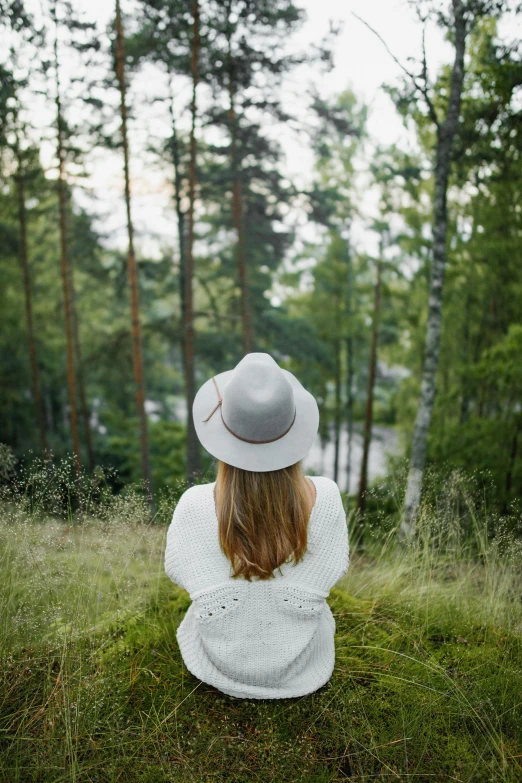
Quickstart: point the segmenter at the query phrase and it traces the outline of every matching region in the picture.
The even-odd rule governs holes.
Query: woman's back
[[[274,573],[271,579],[250,581],[232,576],[231,564],[220,548],[218,530],[219,498],[214,497],[216,482],[190,487],[179,500],[167,536],[165,570],[171,579],[189,592],[192,603],[178,629],[177,637],[184,662],[194,675],[230,695],[242,698],[282,698],[302,695],[314,691],[329,679],[333,670],[335,621],[325,600],[331,588],[348,569],[349,554],[346,518],[338,486],[330,478],[307,477],[310,491],[310,512],[308,524],[306,553],[299,563],[285,562]]]

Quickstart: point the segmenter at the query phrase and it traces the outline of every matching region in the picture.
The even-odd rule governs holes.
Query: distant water
[[[375,425],[372,430],[372,439],[368,463],[368,484],[377,476],[386,474],[386,453],[398,453],[398,440],[396,430],[390,426]],[[334,429],[332,424],[330,431],[330,440],[323,451],[319,436],[315,440],[308,455],[303,459],[303,469],[307,471],[311,470],[317,475],[323,475],[334,479]],[[350,487],[350,494],[355,495],[358,490],[362,457],[363,437],[359,432],[352,432],[352,445]],[[346,491],[347,485],[347,458],[348,454],[347,445],[347,427],[343,426],[340,433],[339,466],[337,484],[342,491]],[[186,405],[183,398],[177,398],[173,412],[178,421],[186,423]]]
[[[386,474],[386,453],[398,453],[398,440],[396,430],[390,426],[376,425],[372,428],[372,438],[368,460],[368,484],[377,476]],[[320,437],[318,435],[309,453],[303,461],[303,467],[305,471],[312,470],[316,474],[334,478],[334,433],[332,425],[330,432],[331,439],[322,451]],[[359,484],[362,459],[363,437],[357,432],[352,432],[352,439],[350,482],[349,492],[353,495],[357,493]],[[339,452],[339,466],[337,483],[342,492],[347,490],[347,466],[348,448],[347,426],[341,429]]]

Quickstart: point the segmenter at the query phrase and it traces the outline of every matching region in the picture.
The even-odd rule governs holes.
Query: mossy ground
[[[522,639],[516,628],[483,617],[480,587],[488,584],[487,571],[476,566],[448,578],[446,565],[429,583],[402,563],[402,580],[390,578],[400,566],[353,555],[349,575],[332,592],[328,600],[336,620],[336,665],[331,681],[310,696],[281,700],[235,700],[190,675],[181,658],[174,634],[190,602],[188,594],[171,583],[160,570],[165,529],[154,528],[104,531],[104,554],[94,557],[101,531],[84,526],[81,545],[64,546],[58,559],[53,545],[64,536],[54,522],[47,539],[48,557],[40,550],[38,581],[34,582],[33,548],[11,531],[10,557],[2,561],[4,585],[10,568],[16,570],[18,591],[2,589],[11,617],[31,617],[31,607],[21,610],[35,590],[34,619],[60,595],[62,624],[23,623],[10,651],[5,635],[0,687],[0,781],[7,783],[75,781],[83,783],[125,783],[294,781],[324,782],[350,780],[513,782],[522,780]],[[106,609],[94,625],[85,619],[85,606],[98,594]],[[34,536],[41,546],[44,527],[32,527],[17,535]],[[143,583],[127,580],[134,563]],[[421,587],[408,593],[408,581]],[[73,541],[79,534],[68,528]]]

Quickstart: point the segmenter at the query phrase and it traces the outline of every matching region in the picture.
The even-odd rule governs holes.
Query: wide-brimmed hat
[[[281,368],[268,353],[252,352],[245,355],[233,370],[221,372],[205,382],[195,396],[192,410],[196,434],[204,448],[214,457],[233,466],[251,471],[264,472],[285,468],[303,459],[308,453],[318,432],[319,412],[316,400],[290,371]]]

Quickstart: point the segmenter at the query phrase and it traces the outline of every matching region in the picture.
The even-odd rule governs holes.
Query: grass
[[[393,535],[369,540],[364,554],[358,555],[352,542],[351,568],[327,599],[336,620],[336,665],[331,681],[310,696],[280,700],[235,700],[190,675],[181,658],[174,634],[191,601],[187,593],[171,583],[162,570],[166,526],[142,523],[138,502],[130,495],[108,514],[81,520],[34,517],[24,508],[6,505],[0,524],[0,592],[2,608],[0,631],[0,781],[7,783],[58,782],[126,783],[295,781],[455,781],[516,783],[522,779],[522,609],[520,579],[520,548],[516,539],[486,537],[484,520],[474,514],[474,547],[470,549],[452,520],[445,526],[432,508],[421,521],[419,540],[413,548],[397,549]]]

